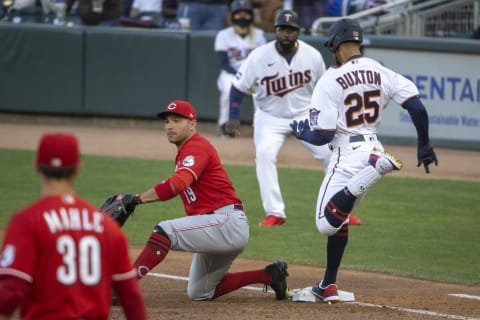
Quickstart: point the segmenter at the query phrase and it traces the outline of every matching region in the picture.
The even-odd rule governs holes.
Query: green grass
[[[392,175],[384,178],[372,188],[363,202],[355,212],[363,221],[363,226],[351,226],[349,242],[341,268],[387,273],[402,276],[480,286],[480,211],[476,205],[480,189],[480,182],[400,178]],[[239,195],[244,200],[251,227],[251,239],[242,257],[254,259],[284,259],[290,263],[324,266],[326,237],[319,234],[315,228],[314,214],[317,194],[324,173],[319,171],[284,168],[279,170],[280,181],[287,208],[288,224],[279,228],[261,228],[256,225],[264,216],[260,201],[257,181],[253,167],[237,166],[226,166]],[[165,161],[85,156],[83,171],[76,185],[77,192],[94,204],[101,205],[108,196],[121,192],[141,192],[173,173],[173,162]],[[0,221],[0,228],[4,228],[11,213],[39,197],[39,181],[32,167],[34,152],[0,149],[0,169],[2,173],[0,192],[3,205]],[[177,198],[171,201],[140,206],[124,228],[131,243],[143,245],[155,224],[162,220],[183,216],[183,206]]]

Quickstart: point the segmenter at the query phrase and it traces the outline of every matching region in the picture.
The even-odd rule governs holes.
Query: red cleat
[[[322,301],[330,304],[332,303],[336,303],[340,301],[338,294],[338,289],[336,284],[331,284],[325,287],[322,287],[321,284],[317,284],[319,285],[314,285],[311,289],[312,294],[318,299]]]
[[[267,215],[267,217],[259,223],[259,226],[279,226],[284,224],[285,223],[285,219],[272,215]]]
[[[352,214],[350,214],[349,219],[349,225],[361,225],[362,223],[360,219],[356,216]]]

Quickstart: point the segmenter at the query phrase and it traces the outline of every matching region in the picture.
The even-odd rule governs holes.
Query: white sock
[[[358,197],[362,195],[368,191],[368,189],[378,181],[379,181],[382,176],[375,168],[369,165],[363,169],[351,178],[347,183],[347,188],[354,196]]]

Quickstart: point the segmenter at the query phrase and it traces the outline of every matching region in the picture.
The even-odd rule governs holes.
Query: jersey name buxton
[[[376,86],[381,86],[381,74],[378,72],[370,70],[358,70],[354,71],[350,71],[336,78],[336,82],[344,89],[347,89],[348,87],[355,86],[361,84],[372,84]]]

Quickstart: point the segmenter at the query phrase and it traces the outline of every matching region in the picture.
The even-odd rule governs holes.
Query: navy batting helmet
[[[234,0],[231,4],[230,8],[231,14],[233,14],[238,11],[247,11],[251,13],[253,16],[253,8],[249,0]]]
[[[362,43],[363,39],[363,33],[359,23],[354,20],[345,18],[337,21],[330,27],[329,32],[329,36],[328,40],[324,44],[331,52],[335,53],[339,45],[345,42],[353,42]]]
[[[281,10],[276,17],[274,25],[276,27],[282,26],[291,27],[296,29],[300,29],[299,20],[297,13],[291,10]]]

